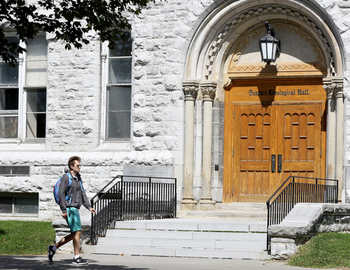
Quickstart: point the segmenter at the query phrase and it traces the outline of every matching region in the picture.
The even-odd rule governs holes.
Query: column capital
[[[344,85],[343,82],[343,78],[335,78],[332,80],[335,85],[335,92],[336,98],[343,98],[343,89]]]
[[[215,97],[217,86],[217,82],[213,81],[206,81],[201,83],[201,89],[204,101],[213,101]]]
[[[327,99],[331,99],[334,93],[336,88],[336,84],[331,82],[328,82],[323,84],[323,88],[326,90],[327,94]]]
[[[192,101],[196,100],[199,89],[199,82],[197,81],[183,81],[182,86],[185,97],[185,101]]]
[[[339,98],[343,97],[343,79],[339,78],[335,78],[330,80],[324,81],[323,87],[327,92],[327,99],[331,99],[334,94],[337,98]]]
[[[337,83],[336,90],[336,98],[343,98],[344,94],[343,96],[343,83],[339,83],[338,85]]]

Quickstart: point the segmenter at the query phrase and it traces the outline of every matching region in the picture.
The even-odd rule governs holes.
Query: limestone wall
[[[105,142],[102,136],[102,113],[106,106],[103,102],[103,92],[102,61],[103,45],[93,33],[89,34],[90,44],[79,50],[66,51],[62,43],[56,41],[48,35],[47,125],[46,138],[44,142],[28,142],[19,139],[14,141],[0,140],[0,165],[30,165],[30,177],[10,177],[0,176],[0,192],[27,193],[39,193],[39,219],[54,219],[60,213],[52,198],[52,186],[63,171],[67,161],[72,154],[82,156],[82,175],[87,192],[92,195],[114,176],[123,173],[123,165],[173,166],[174,175],[178,180],[178,201],[182,199],[184,148],[184,106],[182,82],[190,70],[185,70],[185,63],[189,45],[204,18],[211,12],[228,1],[220,0],[172,0],[170,1],[156,1],[143,11],[139,18],[132,18],[132,37],[134,41],[132,69],[132,134],[129,142]],[[349,1],[314,0],[310,1],[301,1],[328,15],[334,32],[338,32],[339,43],[344,54],[345,77],[350,78],[349,68],[350,48]],[[213,199],[218,201],[222,200],[223,106],[216,104],[214,108],[213,149],[213,164],[219,164],[219,171],[212,170],[212,191]],[[348,122],[350,118],[349,99],[350,85],[346,80],[344,85],[345,105],[345,135],[344,166],[350,166],[350,134]],[[197,176],[194,195],[199,198],[200,194],[201,139],[196,136],[196,156],[195,165]],[[276,0],[247,1],[242,9],[261,2],[275,4]],[[201,134],[200,125],[198,125],[197,135]],[[350,186],[346,177],[346,191]],[[198,79],[202,76],[198,70]]]

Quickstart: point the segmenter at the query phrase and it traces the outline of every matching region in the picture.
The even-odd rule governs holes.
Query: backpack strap
[[[82,180],[79,174],[78,179],[79,183],[80,181],[81,190],[84,191],[82,184]]]
[[[66,200],[70,199],[69,200],[69,206],[71,203],[71,197],[68,195],[69,191],[72,181],[72,176],[70,172],[65,173],[68,175],[69,179],[67,191]]]

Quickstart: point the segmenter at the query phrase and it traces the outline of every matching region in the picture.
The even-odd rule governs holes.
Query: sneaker
[[[48,258],[51,263],[52,261],[52,259],[55,253],[55,251],[53,249],[54,246],[50,245],[48,245]]]
[[[88,261],[85,260],[79,256],[79,257],[75,259],[76,258],[73,258],[73,262],[72,263],[76,265],[84,265],[88,264]]]

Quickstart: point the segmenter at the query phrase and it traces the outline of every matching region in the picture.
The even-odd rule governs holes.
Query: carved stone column
[[[342,194],[344,190],[343,181],[343,134],[344,128],[343,130],[344,116],[344,106],[343,83],[343,79],[333,79],[334,84],[335,82],[336,110],[336,163],[336,167],[335,171],[336,179],[339,180],[339,185],[338,200],[345,203],[345,194]]]
[[[326,151],[326,178],[331,179],[335,179],[335,167],[336,161],[335,163],[336,136],[336,117],[335,104],[334,93],[336,85],[331,82],[333,81],[324,81],[323,87],[327,92],[327,128]]]
[[[194,201],[193,192],[193,170],[194,148],[194,102],[197,96],[199,88],[199,83],[195,81],[184,81],[183,84],[183,89],[185,97],[185,143],[184,156],[185,154],[184,163],[184,190],[183,199],[180,204],[194,204],[198,203]]]
[[[201,83],[201,87],[203,98],[204,115],[203,124],[203,155],[202,178],[202,191],[200,203],[203,204],[209,203],[213,203],[211,193],[211,184],[212,150],[212,104],[215,97],[217,82],[207,82]]]

